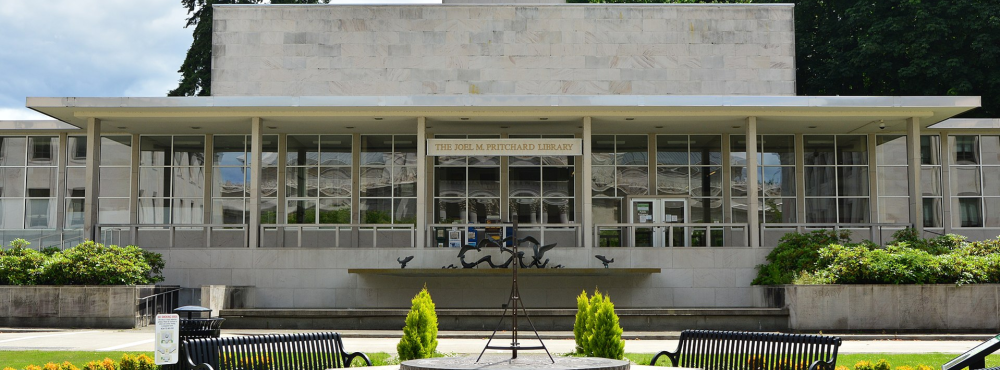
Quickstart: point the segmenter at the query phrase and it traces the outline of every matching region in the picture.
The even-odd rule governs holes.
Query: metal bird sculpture
[[[604,256],[602,255],[595,255],[595,259],[596,258],[602,262],[605,268],[609,268],[609,264],[614,262],[614,258],[613,258],[609,260]]]
[[[408,262],[409,262],[415,257],[411,255],[411,256],[406,257],[401,259],[399,258],[397,258],[397,262],[401,265],[401,269],[405,269],[406,266]]]

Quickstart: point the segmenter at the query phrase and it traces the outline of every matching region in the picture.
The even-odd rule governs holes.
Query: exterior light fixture
[[[277,129],[277,126],[269,126],[266,128],[271,129]]]
[[[466,121],[470,119],[471,118],[465,117],[461,117],[460,119],[464,121]]]
[[[500,126],[501,129],[507,129],[511,126]]]
[[[374,120],[380,121],[383,120],[383,117],[374,117]]]
[[[352,126],[346,126],[346,129],[353,129],[356,127]]]
[[[817,126],[808,126],[808,128],[813,129],[817,128]]]
[[[120,126],[116,128],[120,129],[125,129],[128,127],[122,126]]]
[[[548,118],[546,117],[541,117],[538,119],[543,121],[548,120]]]
[[[632,121],[636,119],[633,117],[626,117],[625,120],[628,121]]]
[[[202,128],[199,126],[191,126],[191,129],[197,130]]]
[[[655,126],[655,128],[660,129],[664,128],[664,126]]]
[[[738,125],[733,125],[735,126],[730,126],[734,129],[737,129],[742,127]]]

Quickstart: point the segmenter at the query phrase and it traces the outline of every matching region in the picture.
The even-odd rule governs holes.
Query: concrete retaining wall
[[[502,275],[449,277],[431,276],[402,276],[348,273],[351,268],[398,269],[397,257],[416,256],[406,269],[437,269],[450,264],[459,264],[456,249],[442,248],[373,249],[259,248],[222,249],[218,248],[153,249],[164,256],[166,284],[194,287],[210,285],[254,286],[254,308],[336,308],[340,309],[409,308],[411,298],[426,284],[439,308],[497,308],[508,299],[511,279]],[[610,294],[618,308],[721,308],[752,307],[754,301],[750,283],[756,275],[756,265],[764,262],[769,248],[715,247],[711,248],[556,248],[545,254],[552,264],[561,264],[568,268],[603,268],[602,263],[593,256],[599,253],[615,260],[611,268],[661,268],[662,272],[653,274],[585,276],[523,276],[520,280],[520,289],[526,305],[531,308],[575,308],[575,298],[583,290],[590,292],[597,288]],[[469,259],[478,260],[482,255],[474,252]]]
[[[811,285],[785,286],[785,297],[789,311],[789,329],[809,331],[817,330],[902,331],[912,330],[919,331],[938,330],[951,332],[978,331],[996,333],[1000,328],[1000,312],[997,307],[1000,300],[1000,284],[976,284],[959,286],[951,285]]]
[[[149,286],[1,286],[0,291],[0,327],[54,327],[77,328],[135,328],[137,321],[136,305],[142,290],[153,288]]]

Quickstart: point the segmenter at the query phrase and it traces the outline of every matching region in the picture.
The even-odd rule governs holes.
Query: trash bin
[[[188,370],[185,363],[186,357],[184,343],[188,340],[192,339],[207,338],[218,338],[221,334],[221,324],[226,319],[217,317],[202,318],[201,315],[206,312],[212,312],[209,308],[197,306],[183,306],[175,309],[174,312],[180,315],[179,326],[179,341],[180,345],[178,353],[180,359],[178,364],[171,366],[163,366],[162,369],[167,370]],[[193,317],[196,313],[199,317]]]

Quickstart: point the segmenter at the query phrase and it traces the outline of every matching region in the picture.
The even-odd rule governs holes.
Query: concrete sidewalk
[[[82,329],[32,329],[0,328],[0,350],[61,350],[84,351],[153,351],[153,327],[128,330]],[[960,354],[992,336],[984,334],[962,335],[917,334],[897,335],[851,335],[840,335],[844,340],[839,353],[931,353],[935,352]],[[396,353],[395,347],[403,331],[349,331],[341,331],[347,349],[351,351]],[[653,353],[666,349],[676,349],[678,332],[626,332],[623,336],[626,340],[626,352],[643,353]],[[485,345],[491,331],[475,332],[449,332],[439,332],[439,351],[447,353],[479,353]],[[567,353],[573,350],[572,332],[541,332],[542,336],[551,353]],[[235,329],[230,330],[223,329],[223,336],[309,332],[308,330]],[[523,345],[530,345],[531,331],[521,335]],[[506,343],[503,339],[495,339],[495,342]]]

